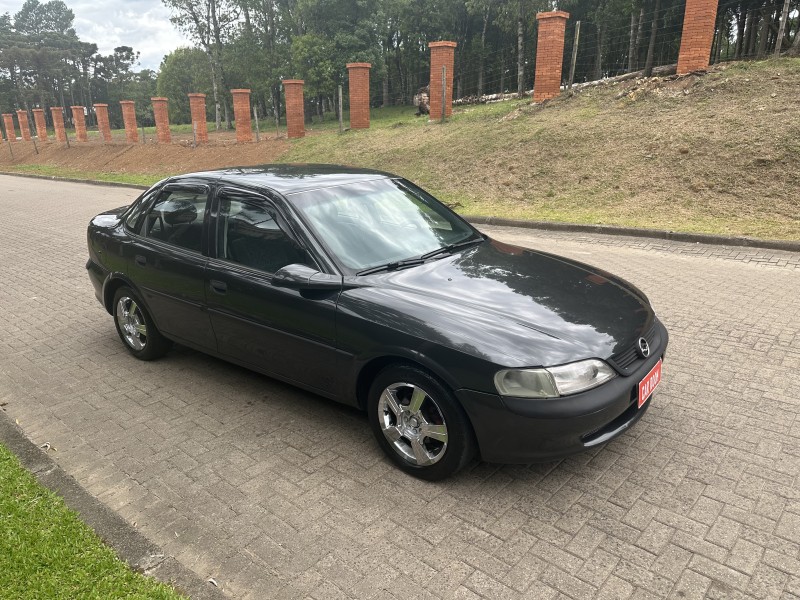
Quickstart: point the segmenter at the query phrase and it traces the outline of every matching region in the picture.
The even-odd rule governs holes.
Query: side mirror
[[[297,290],[334,290],[342,288],[342,280],[341,276],[322,273],[306,265],[300,264],[290,264],[280,269],[274,273],[272,280],[272,285]]]

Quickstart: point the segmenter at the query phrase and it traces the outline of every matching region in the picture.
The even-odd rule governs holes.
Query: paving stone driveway
[[[240,598],[744,598],[800,598],[800,258],[797,254],[485,227],[503,239],[571,256],[619,273],[647,292],[672,335],[663,384],[649,411],[633,430],[604,447],[557,463],[528,466],[473,465],[456,479],[434,484],[417,481],[391,468],[373,441],[366,420],[359,413],[179,346],[158,363],[142,363],[129,356],[118,339],[110,316],[97,304],[85,272],[85,225],[93,213],[130,202],[137,191],[0,176],[0,402],[36,444],[52,443],[58,463],[90,491],[201,577],[214,577],[230,596]]]

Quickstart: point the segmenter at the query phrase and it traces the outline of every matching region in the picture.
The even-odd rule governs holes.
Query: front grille
[[[640,360],[644,360],[639,355],[637,349],[637,343],[635,343],[622,352],[611,357],[610,361],[614,367],[624,375],[629,375],[635,368]],[[652,351],[658,346],[656,338],[656,326],[654,322],[650,329],[642,336],[646,339]]]

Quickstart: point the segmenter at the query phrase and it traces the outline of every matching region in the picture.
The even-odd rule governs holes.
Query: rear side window
[[[158,240],[199,253],[202,249],[202,236],[204,215],[207,197],[207,191],[177,189],[162,192],[148,213],[144,221],[142,234],[149,238]]]

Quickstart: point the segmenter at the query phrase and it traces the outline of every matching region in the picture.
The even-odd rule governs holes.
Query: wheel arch
[[[372,382],[380,371],[391,365],[405,365],[421,369],[439,380],[453,391],[457,389],[457,385],[445,370],[433,361],[421,354],[408,355],[402,352],[394,352],[375,356],[365,361],[359,370],[356,378],[355,391],[358,409],[365,410],[367,406],[367,399]]]
[[[140,291],[127,277],[120,273],[111,273],[103,285],[103,304],[108,313],[113,315],[113,305],[114,297],[118,289],[123,286],[130,287],[139,297],[145,303],[143,296]]]

